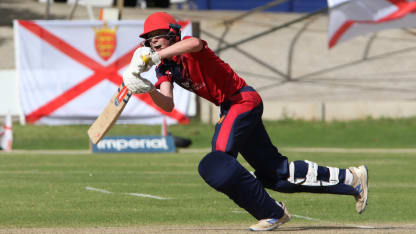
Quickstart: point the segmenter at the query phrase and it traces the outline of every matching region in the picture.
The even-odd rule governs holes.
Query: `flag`
[[[5,151],[11,151],[12,149],[12,142],[13,138],[12,129],[12,118],[10,113],[9,111],[5,118],[5,122],[3,126],[2,127],[3,131],[0,133],[1,145],[1,149]]]
[[[104,109],[122,81],[122,73],[127,67],[134,52],[141,40],[138,36],[143,29],[143,21],[130,20],[117,21],[93,21],[37,20],[33,21],[15,20],[14,24],[16,48],[17,68],[21,106],[27,123],[52,125],[73,124],[91,124]],[[175,109],[171,112],[165,112],[155,105],[148,94],[134,95],[130,100],[117,123],[140,124],[159,124],[164,117],[170,123],[185,123],[189,121],[191,96],[190,92],[174,84]],[[192,35],[192,24],[188,21],[180,21],[183,36]],[[154,69],[143,75],[154,83],[156,79]]]
[[[375,32],[387,29],[412,27],[416,26],[416,0],[327,0],[330,9],[329,22],[329,48],[333,47],[339,43],[360,35],[363,35],[371,32]]]

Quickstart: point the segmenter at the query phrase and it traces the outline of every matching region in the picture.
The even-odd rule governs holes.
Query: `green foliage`
[[[198,175],[197,166],[203,154],[105,154],[101,155],[85,154],[78,155],[0,154],[0,161],[0,228],[26,227],[130,227],[148,225],[223,225],[238,224],[249,225],[256,221],[224,195],[210,188]],[[288,206],[291,213],[295,215],[291,223],[297,225],[361,224],[391,224],[405,223],[410,224],[416,222],[416,214],[413,210],[416,206],[414,176],[416,161],[416,154],[382,154],[364,153],[360,154],[298,153],[292,153],[290,160],[309,159],[323,165],[346,167],[365,163],[369,166],[370,178],[370,195],[368,208],[363,215],[356,214],[354,197],[348,196],[309,194],[305,193],[293,194],[285,194],[269,191],[270,195],[279,201],[284,201]],[[129,195],[129,193],[148,194],[171,199],[160,200]],[[105,193],[91,190],[91,188],[105,190],[112,193]],[[239,156],[240,162],[249,169],[248,164]],[[308,217],[316,220],[309,221],[301,217]]]
[[[345,147],[349,148],[353,147],[364,148],[411,148],[416,146],[414,139],[416,139],[416,118],[408,119],[386,119],[376,120],[372,119],[343,122],[334,122],[304,121],[287,119],[280,121],[265,121],[266,128],[274,144],[278,147]],[[44,126],[28,125],[24,126],[14,125],[14,138],[13,149],[88,149],[88,137],[86,133],[89,126],[85,125],[73,126]],[[210,124],[202,124],[196,121],[186,125],[177,125],[169,126],[169,132],[176,136],[188,138],[192,140],[191,148],[209,148],[214,130],[214,126]],[[107,135],[160,135],[161,129],[159,125],[115,125]]]

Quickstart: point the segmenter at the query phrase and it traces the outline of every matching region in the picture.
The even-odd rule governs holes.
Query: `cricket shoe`
[[[284,211],[284,215],[280,218],[279,219],[273,218],[264,219],[257,221],[259,222],[249,227],[249,230],[252,231],[269,231],[274,230],[274,229],[279,227],[290,220],[291,218],[291,216],[283,202],[279,202],[279,204],[282,208]]]
[[[359,192],[359,194],[355,195],[356,205],[356,211],[360,214],[364,212],[366,208],[367,204],[368,196],[368,170],[367,166],[363,165],[362,165],[358,167],[352,167],[348,168],[354,176],[352,186],[353,186],[355,190]]]

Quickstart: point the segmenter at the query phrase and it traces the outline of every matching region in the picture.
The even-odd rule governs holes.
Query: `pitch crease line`
[[[107,190],[94,188],[92,187],[85,187],[86,190],[99,192],[109,194],[113,193]]]
[[[309,217],[305,216],[298,215],[294,214],[291,214],[292,217],[301,218],[299,219],[304,219],[312,221],[322,221],[322,220]]]
[[[142,197],[151,198],[161,200],[167,200],[171,198],[165,198],[161,197],[148,194],[134,193],[127,193],[125,194],[133,196]]]
[[[161,200],[168,200],[172,198],[166,198],[153,195],[148,194],[136,193],[123,193],[123,194],[132,196],[141,197],[156,199]],[[112,194],[112,192],[104,189],[100,189],[92,187],[86,186],[88,187],[85,187],[86,190],[98,192],[108,194]]]

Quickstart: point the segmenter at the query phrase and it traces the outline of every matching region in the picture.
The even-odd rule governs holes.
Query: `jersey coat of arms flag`
[[[21,107],[28,123],[53,125],[70,124],[91,124],[105,107],[117,88],[122,82],[122,73],[129,63],[134,52],[141,40],[138,36],[143,30],[143,21],[66,21],[62,20],[32,21],[16,20],[14,23],[17,72],[19,79],[19,88]],[[191,98],[196,96],[176,85],[174,86],[175,108],[172,112],[165,112],[155,105],[148,94],[133,95],[117,123],[146,124],[160,124],[165,116],[169,124],[187,122],[191,111],[189,107]],[[192,35],[192,24],[188,22],[181,22],[183,36]],[[143,76],[156,83],[154,68]]]
[[[329,48],[333,47],[340,42],[342,42],[357,36],[366,34],[371,32],[375,32],[387,29],[397,28],[416,27],[416,0],[328,0],[328,7],[330,8],[329,25]]]
[[[107,61],[113,54],[115,50],[117,42],[117,38],[116,33],[118,27],[116,26],[113,28],[109,28],[105,22],[103,27],[97,28],[95,30],[95,47],[98,54],[103,60]]]

